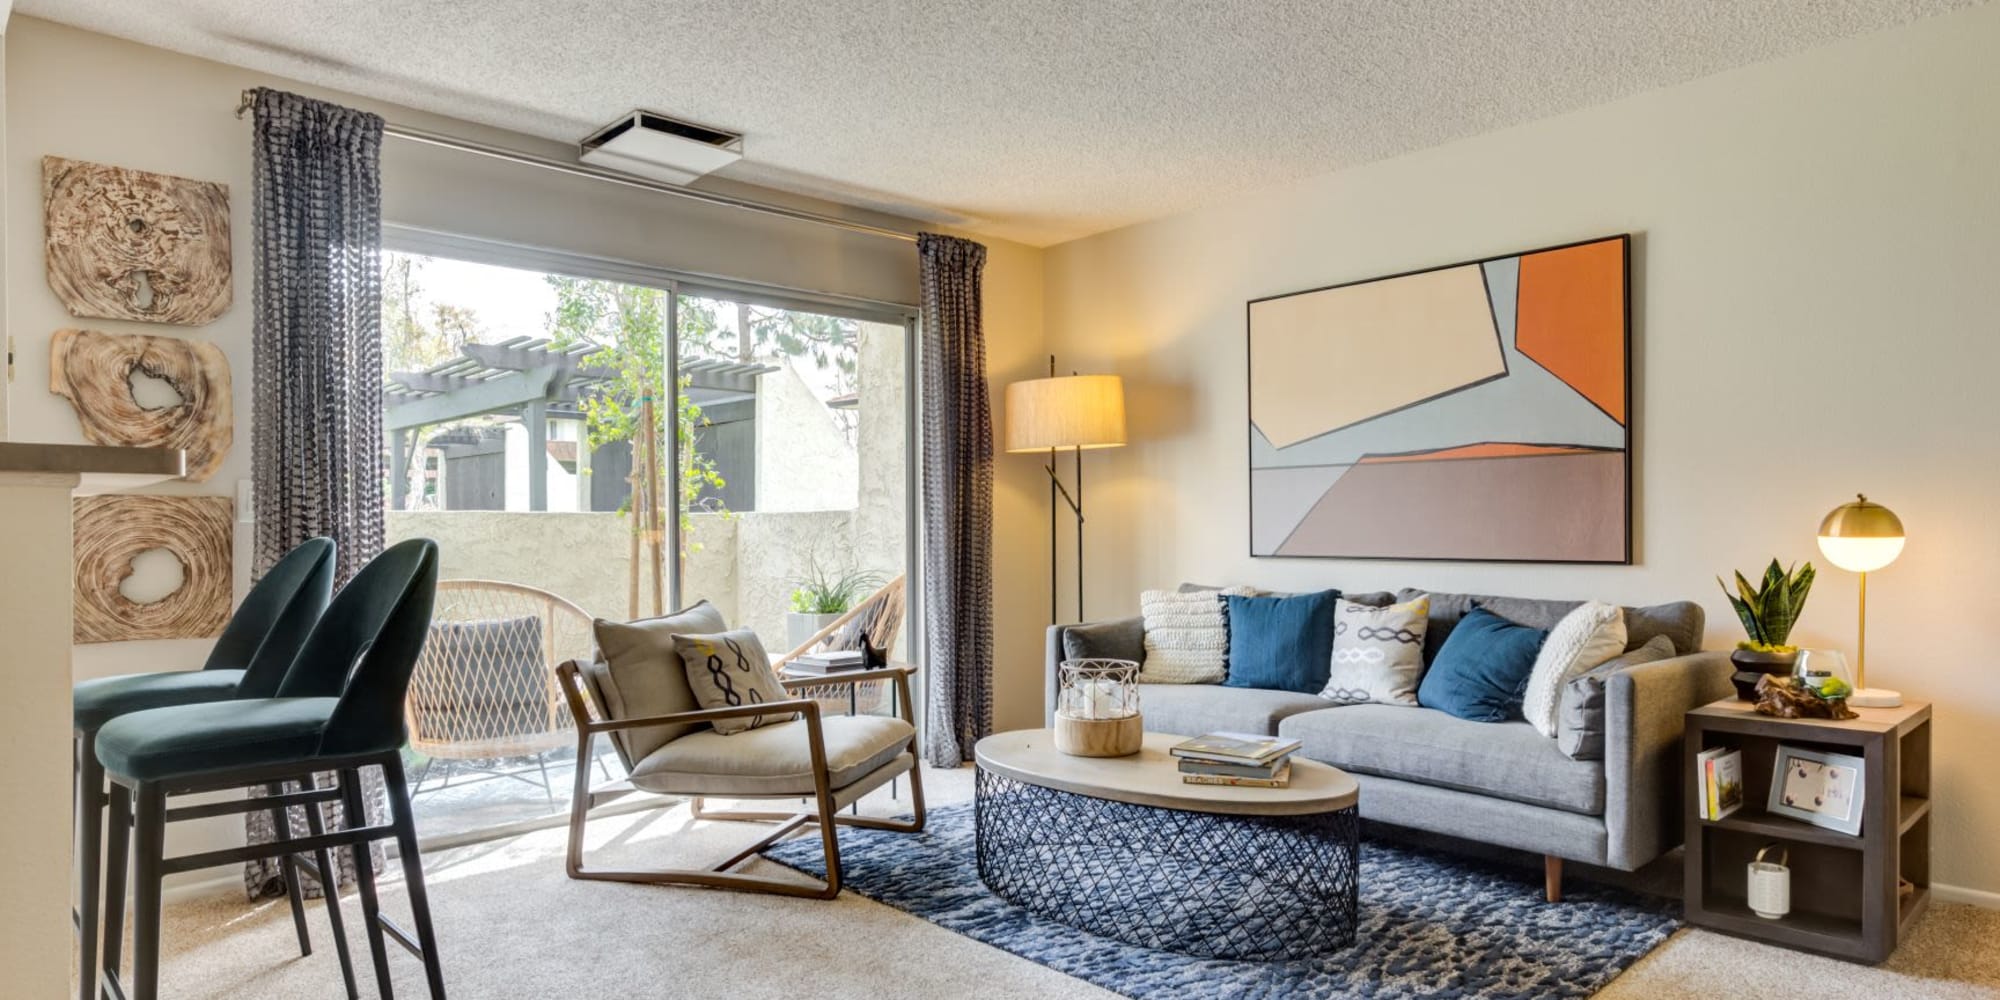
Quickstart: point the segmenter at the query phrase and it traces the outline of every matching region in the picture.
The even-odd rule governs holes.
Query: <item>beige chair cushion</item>
[[[816,792],[812,770],[807,721],[801,719],[725,735],[709,730],[690,733],[660,747],[633,768],[629,777],[634,787],[657,793],[729,796],[810,795]],[[831,788],[837,790],[860,780],[907,751],[915,729],[899,717],[865,716],[828,716],[821,719]]]
[[[787,700],[790,696],[780,682],[756,633],[748,628],[712,634],[675,634],[674,642],[695,699],[705,709],[737,708]],[[712,720],[710,726],[718,733],[729,735],[755,728],[791,721],[799,716],[795,710],[768,714]]]
[[[613,720],[641,718],[697,710],[702,706],[696,701],[672,638],[675,633],[717,633],[728,628],[719,611],[706,600],[666,616],[625,623],[596,619],[594,629],[600,658],[609,668],[597,680]],[[615,735],[629,760],[641,760],[669,741],[693,729],[706,729],[706,724],[662,726],[625,731]]]

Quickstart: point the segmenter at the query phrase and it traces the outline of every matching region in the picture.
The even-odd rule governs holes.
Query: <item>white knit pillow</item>
[[[1523,708],[1524,717],[1542,735],[1553,738],[1557,735],[1562,691],[1568,680],[1625,653],[1628,636],[1620,606],[1590,600],[1574,609],[1551,629],[1537,656],[1525,690]]]
[[[1220,683],[1225,679],[1228,633],[1222,601],[1225,595],[1254,596],[1253,588],[1237,588],[1188,592],[1145,590],[1141,597],[1145,656],[1139,676],[1140,682],[1172,684]]]

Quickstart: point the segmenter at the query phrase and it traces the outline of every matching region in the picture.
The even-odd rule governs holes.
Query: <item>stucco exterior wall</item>
[[[815,559],[832,573],[854,566],[878,575],[885,582],[902,571],[900,546],[856,546],[857,538],[881,535],[880,525],[864,530],[857,510],[693,516],[690,533],[691,546],[682,591],[686,603],[708,598],[732,625],[753,628],[774,656],[785,651],[785,619],[791,593]],[[493,579],[535,586],[574,601],[592,616],[624,621],[628,615],[629,521],[615,513],[456,511],[389,512],[387,530],[389,542],[425,536],[439,542],[444,579]],[[642,580],[641,615],[651,613],[651,581]]]

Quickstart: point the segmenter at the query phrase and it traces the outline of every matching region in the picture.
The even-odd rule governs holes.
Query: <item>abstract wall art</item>
[[[51,339],[50,391],[70,402],[86,438],[95,444],[185,449],[188,481],[207,481],[219,468],[233,442],[232,376],[223,350],[211,343],[144,334],[120,334],[72,328],[58,330]],[[165,388],[164,398],[141,400],[134,383],[141,377],[157,380]]]
[[[43,158],[46,272],[49,286],[72,316],[193,325],[209,323],[228,309],[233,295],[228,192],[226,185],[50,156]]]
[[[1255,300],[1248,304],[1250,543],[1253,556],[1606,563],[1631,562],[1629,236],[1622,235]]]
[[[81,644],[150,639],[205,638],[220,635],[230,618],[232,603],[234,504],[228,497],[111,494],[76,498],[73,502],[75,577],[74,642]],[[166,551],[180,565],[181,584],[157,600],[134,601],[124,593],[125,580],[135,572],[134,559],[157,549]]]

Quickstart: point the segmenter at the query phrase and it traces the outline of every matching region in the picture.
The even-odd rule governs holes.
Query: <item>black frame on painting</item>
[[[1245,383],[1244,494],[1246,502],[1246,551],[1252,559],[1342,559],[1383,561],[1539,564],[1554,565],[1634,565],[1635,545],[1634,453],[1636,446],[1637,408],[1633,393],[1632,251],[1633,233],[1626,232],[1493,255],[1249,299],[1244,306]],[[1536,254],[1614,241],[1621,243],[1622,284],[1623,390],[1626,405],[1624,461],[1623,553],[1620,559],[1555,559],[1377,555],[1261,554],[1256,551],[1255,508],[1250,462],[1251,445],[1256,429],[1252,420],[1254,355],[1251,333],[1251,309],[1259,303],[1385,281]],[[1442,393],[1385,412],[1397,412],[1442,397]]]

